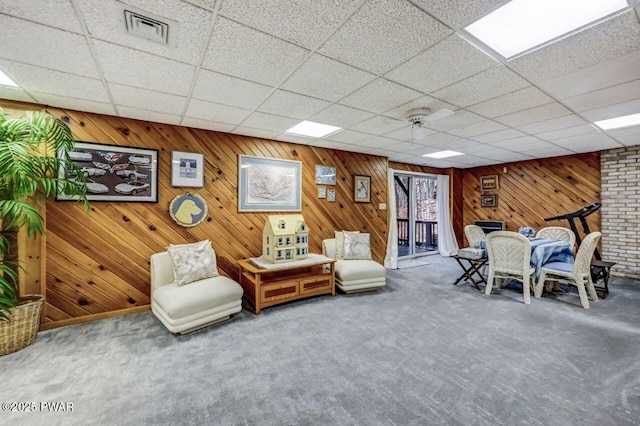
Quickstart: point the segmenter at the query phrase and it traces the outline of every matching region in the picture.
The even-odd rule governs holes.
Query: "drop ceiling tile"
[[[609,135],[616,140],[626,146],[633,146],[640,145],[640,125],[621,129],[607,131]]]
[[[378,78],[350,95],[340,100],[340,104],[380,114],[381,113],[412,101],[422,96],[422,93],[407,88],[382,78]]]
[[[342,148],[346,151],[351,152],[363,153],[365,154],[369,152],[369,151],[373,149],[366,146],[358,145],[346,145]]]
[[[516,151],[532,155],[537,156],[538,152],[544,151],[559,150],[565,150],[549,142],[538,140],[523,143],[519,144],[518,148]]]
[[[415,156],[410,154],[400,153],[392,153],[389,157],[389,161],[392,161],[402,163],[406,163],[411,160],[413,160]]]
[[[359,132],[348,130],[342,130],[341,132],[335,133],[324,138],[322,138],[334,142],[338,142],[346,144],[355,144],[371,137],[371,135],[366,133]]]
[[[350,130],[354,130],[373,135],[381,135],[398,129],[409,124],[402,121],[389,118],[378,115],[372,118],[359,123],[351,127]]]
[[[281,133],[287,130],[300,122],[300,120],[257,112],[253,112],[246,120],[242,122],[242,127],[249,127],[258,129],[275,131]]]
[[[514,91],[484,102],[479,103],[467,108],[478,114],[491,118],[509,114],[528,109],[552,102],[553,98],[550,97],[536,87],[529,86],[522,89]]]
[[[310,49],[316,49],[351,12],[357,4],[359,0],[297,0],[284,2],[280,0],[253,0],[249,3],[245,0],[224,0],[220,8],[220,14],[275,36]]]
[[[272,86],[276,86],[282,83],[289,74],[294,71],[307,55],[308,51],[292,44],[268,35],[246,26],[238,24],[227,19],[219,17],[216,22],[206,53],[202,66],[208,69],[252,81]]]
[[[260,129],[251,128],[242,126],[239,126],[234,129],[233,133],[247,136],[268,139],[273,139],[280,133],[278,132]]]
[[[22,90],[18,88],[3,86],[0,85],[0,99],[5,99],[18,101],[29,102],[34,102],[34,99],[32,98]]]
[[[525,136],[525,134],[514,129],[507,129],[499,131],[476,136],[471,136],[468,138],[478,142],[487,143],[491,143],[503,140],[511,139],[522,136]]]
[[[497,63],[488,56],[460,37],[454,34],[388,72],[384,77],[425,93],[430,93],[492,67]]]
[[[182,121],[180,116],[144,110],[134,108],[124,107],[119,107],[118,109],[120,117],[124,117],[153,122],[177,125]]]
[[[544,133],[565,128],[574,127],[587,124],[587,122],[575,114],[572,114],[561,117],[543,121],[519,127],[518,129],[526,133],[533,134]]]
[[[281,90],[276,90],[258,109],[258,111],[277,115],[286,116],[303,120],[308,118],[331,105],[329,102]]]
[[[323,56],[314,54],[295,71],[282,86],[283,89],[314,97],[320,99],[324,99],[333,102],[337,101],[363,86],[374,79],[375,75],[365,72]]]
[[[415,148],[416,145],[408,142],[397,142],[393,144],[382,148],[390,152],[407,152]]]
[[[224,105],[193,99],[189,103],[189,105],[184,118],[193,118],[221,123],[232,124],[239,124],[248,117],[251,112],[250,110],[242,109]]]
[[[550,94],[560,99],[566,99],[571,97],[635,80],[640,79],[640,49],[638,51],[589,67],[540,83],[539,86]]]
[[[391,132],[385,133],[384,136],[386,137],[408,142],[413,140],[418,141],[424,139],[426,136],[438,133],[437,131],[432,130],[425,127],[421,129],[422,134],[414,130],[412,135],[412,128],[409,124],[407,126]]]
[[[93,42],[98,60],[100,63],[107,81],[167,93],[186,96],[189,91],[194,73],[194,67],[190,65],[127,48],[100,41],[94,40]]]
[[[522,161],[529,160],[534,158],[533,156],[514,152],[505,150],[501,150],[504,152],[494,152],[488,155],[481,154],[477,155],[496,162],[496,164],[508,162]]]
[[[337,104],[333,104],[327,108],[310,118],[311,121],[327,124],[343,128],[347,128],[351,126],[374,116],[372,113],[352,108]]]
[[[520,57],[510,62],[510,66],[527,78],[536,82],[542,82],[559,77],[614,58],[637,51],[640,45],[640,23],[633,9],[625,13],[540,49]]]
[[[563,100],[563,103],[575,111],[580,112],[604,107],[618,103],[636,99],[640,99],[640,79],[637,80],[598,90],[588,93],[580,95]]]
[[[552,119],[565,116],[571,114],[571,111],[557,102],[553,102],[548,104],[543,105],[511,114],[506,115],[494,118],[495,120],[505,125],[515,127]]]
[[[317,138],[306,137],[298,135],[288,134],[286,133],[282,133],[277,135],[274,139],[279,141],[298,144],[307,145],[312,145]]]
[[[386,72],[452,33],[450,29],[410,3],[402,0],[369,0],[320,48],[320,52],[340,61],[374,73],[379,75]],[[354,40],[366,40],[366,42],[360,42],[354,43]]]
[[[432,146],[445,144],[459,139],[458,137],[444,133],[434,133],[436,134],[427,135],[424,139],[414,140],[415,145]]]
[[[433,93],[433,96],[437,97],[447,102],[463,107],[475,104],[525,87],[529,85],[525,80],[512,71],[502,65],[498,65],[480,73]]]
[[[549,158],[554,157],[565,156],[574,154],[574,152],[570,150],[560,147],[552,146],[548,148],[540,148],[535,151],[536,152],[531,154],[536,156],[534,158]]]
[[[91,0],[75,0],[80,9],[89,33],[94,38],[175,60],[193,64],[199,61],[208,36],[212,12],[179,1],[164,1],[160,7],[159,2],[144,0],[99,1]],[[175,46],[172,47],[131,35],[125,32],[123,7],[169,24],[169,33],[175,34]]]
[[[463,152],[468,155],[482,155],[485,153],[487,153],[497,149],[496,147],[488,144],[480,143],[476,145],[465,147]]]
[[[492,146],[517,152],[529,151],[524,147],[531,146],[535,146],[539,145],[546,146],[549,144],[541,140],[532,136],[523,136],[517,138],[494,142],[490,144]]]
[[[607,135],[603,133],[593,133],[595,134],[581,135],[563,139],[555,142],[559,146],[578,153],[590,152],[607,149],[623,147],[623,145],[613,140]]]
[[[314,142],[314,146],[330,149],[342,149],[345,145],[344,143],[329,141],[331,140],[318,139]]]
[[[182,127],[183,126],[199,129],[209,130],[228,133],[236,127],[235,125],[223,123],[219,123],[207,120],[203,120],[194,118],[184,118],[181,123]]]
[[[94,63],[91,53],[83,36],[10,17],[0,14],[0,58],[3,58],[78,75],[98,79],[99,75]]]
[[[198,75],[192,96],[194,98],[247,109],[254,109],[264,101],[274,89],[272,87],[256,83],[201,69]]]
[[[173,115],[182,115],[186,104],[187,98],[170,94],[111,83],[109,87],[116,105],[121,105],[134,108],[165,113]]]
[[[462,137],[478,136],[483,134],[495,132],[506,129],[507,127],[494,121],[490,120],[485,120],[466,126],[462,126],[457,128],[449,129],[447,132],[454,135]]]
[[[71,110],[87,112],[110,115],[116,115],[116,112],[112,104],[96,102],[88,100],[78,99],[56,95],[34,92],[32,95],[37,103]]]
[[[560,140],[564,138],[598,132],[594,127],[589,124],[585,124],[579,126],[571,127],[563,129],[540,133],[536,134],[537,137],[542,139],[551,141]]]
[[[508,1],[506,0],[476,0],[472,1],[464,0],[415,0],[416,4],[433,15],[437,17],[448,25],[456,29],[462,28],[482,17]]]
[[[89,100],[97,102],[109,103],[110,101],[102,82],[99,80],[83,77],[66,73],[10,61],[2,61],[1,68],[17,83],[25,90],[29,92],[37,92]]]
[[[391,146],[400,143],[396,140],[380,136],[374,136],[376,137],[369,138],[353,144],[357,145],[366,146],[366,147],[375,148],[390,149]]]
[[[426,126],[432,129],[440,131],[447,131],[455,129],[463,128],[484,120],[484,118],[478,115],[468,111],[460,109],[460,110],[455,111],[455,114],[435,121],[427,121]]]
[[[477,142],[466,139],[460,139],[451,141],[438,143],[431,145],[431,146],[439,148],[446,149],[466,153],[467,150],[480,146],[487,146]]]
[[[182,0],[186,2],[205,9],[208,10],[213,10],[216,0]]]
[[[595,121],[618,117],[633,114],[640,112],[640,99],[633,100],[603,107],[588,111],[583,112],[582,115],[588,120]]]
[[[42,24],[77,33],[82,33],[82,29],[79,23],[70,0],[45,1],[39,0],[3,0],[0,4],[0,14],[5,14]]]

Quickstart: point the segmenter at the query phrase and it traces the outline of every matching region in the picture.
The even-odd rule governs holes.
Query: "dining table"
[[[529,239],[531,246],[531,252],[530,265],[535,268],[535,282],[539,279],[542,267],[557,262],[572,265],[574,264],[574,253],[573,248],[570,242],[561,240],[534,237]],[[480,248],[486,249],[486,242],[483,238]]]

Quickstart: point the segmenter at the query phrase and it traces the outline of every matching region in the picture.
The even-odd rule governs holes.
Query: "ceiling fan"
[[[406,118],[411,124],[411,137],[412,141],[423,139],[426,135],[425,129],[427,124],[444,118],[452,115],[456,112],[448,109],[442,109],[432,112],[430,108],[415,108],[410,110],[406,114]]]

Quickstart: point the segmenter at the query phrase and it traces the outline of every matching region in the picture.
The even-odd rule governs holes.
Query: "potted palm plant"
[[[0,332],[0,356],[19,350],[31,344],[35,338],[40,324],[40,316],[44,300],[42,295],[20,295],[19,287],[18,230],[24,227],[29,236],[45,233],[44,220],[38,209],[58,191],[63,190],[66,194],[75,195],[88,207],[84,176],[72,162],[69,155],[75,144],[71,131],[63,121],[43,111],[28,111],[22,117],[12,118],[0,108]]]

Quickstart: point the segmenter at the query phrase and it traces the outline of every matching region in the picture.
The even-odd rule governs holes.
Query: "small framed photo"
[[[317,184],[332,185],[336,185],[336,167],[320,165],[315,165],[315,183]]]
[[[204,155],[201,153],[193,153],[176,151],[172,151],[171,185],[173,187],[196,187],[200,188],[204,186]]]
[[[335,202],[336,200],[336,191],[333,189],[329,189],[328,192],[327,198],[329,202]]]
[[[485,194],[481,195],[481,207],[497,207],[497,195],[495,194]]]
[[[492,175],[490,176],[484,176],[480,178],[481,188],[481,190],[499,190],[498,175]]]
[[[354,202],[371,202],[371,176],[354,175]]]
[[[319,186],[318,189],[318,198],[326,198],[327,196],[327,188],[324,186]]]

